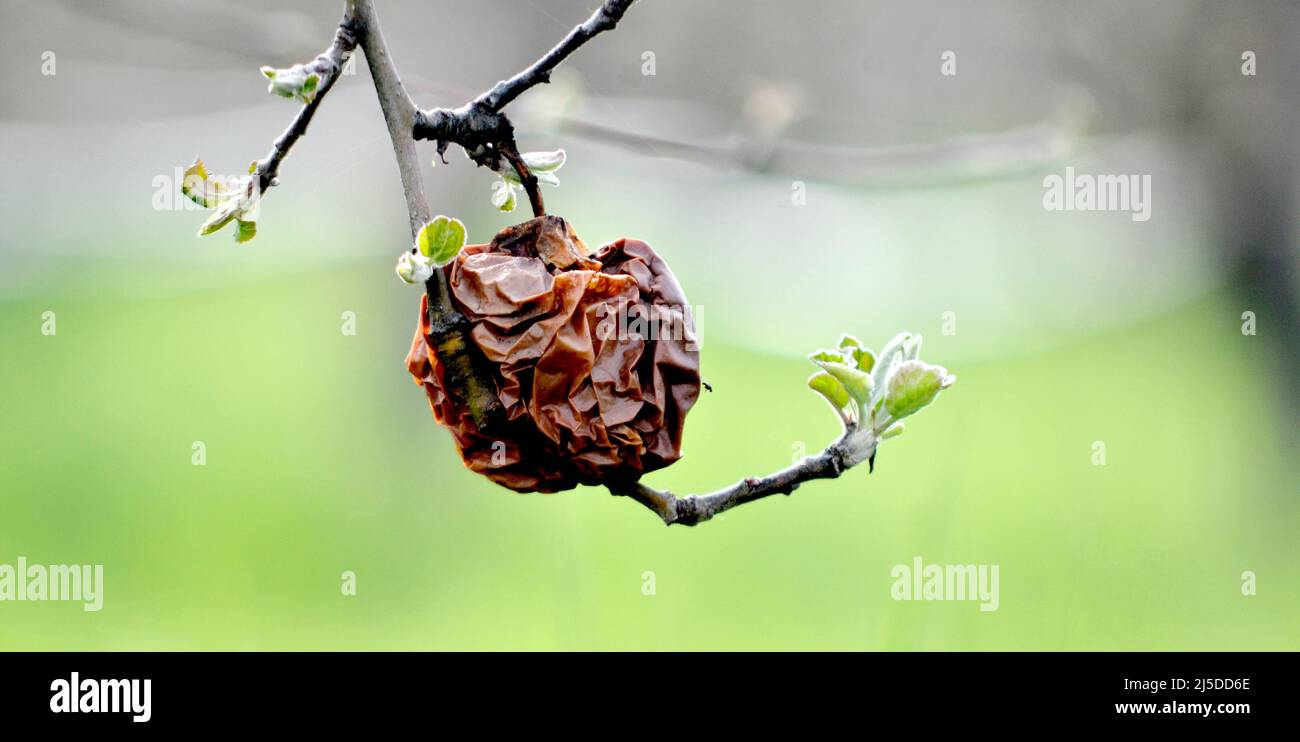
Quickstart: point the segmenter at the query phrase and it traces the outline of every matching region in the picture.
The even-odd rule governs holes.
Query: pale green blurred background
[[[646,239],[671,262],[703,325],[706,393],[688,418],[685,460],[646,481],[679,492],[704,492],[784,466],[834,439],[839,423],[802,384],[812,369],[802,355],[851,331],[876,347],[901,328],[925,334],[925,357],[956,372],[959,383],[880,450],[877,465],[730,512],[697,528],[666,528],[638,504],[589,488],[553,495],[514,495],[466,471],[403,366],[420,298],[391,272],[407,236],[397,174],[366,70],[340,81],[264,203],[257,240],[237,247],[226,234],[196,239],[201,211],[156,210],[158,183],[200,153],[216,172],[235,172],[264,153],[295,107],[265,94],[256,65],[305,61],[326,44],[336,3],[289,3],[268,22],[259,4],[1,2],[3,180],[0,189],[0,562],[104,564],[104,610],[87,614],[78,603],[0,603],[0,649],[1192,649],[1300,649],[1300,528],[1295,311],[1296,151],[1296,7],[1244,2],[1231,14],[1209,3],[993,4],[1006,25],[956,3],[709,4],[640,0],[617,31],[585,48],[560,80],[517,116],[525,148],[565,147],[570,160],[546,202],[594,246],[624,234]],[[590,12],[590,2],[379,3],[394,56],[422,106],[456,104],[523,65]],[[1087,172],[1152,173],[1153,218],[1043,211],[1041,177],[1070,165]],[[1000,608],[983,614],[974,602],[894,602],[890,569],[918,555],[928,563],[999,564]],[[476,242],[520,218],[490,209],[490,177],[455,154],[424,173],[434,211],[461,216]],[[593,134],[593,126],[744,152],[720,167],[661,142],[630,149]],[[1094,112],[1086,132],[1051,128],[1061,91]],[[1027,164],[977,137],[1003,137],[1034,154]],[[1260,75],[1240,76],[1240,49],[1260,54]],[[938,76],[943,49],[957,49],[958,76]],[[850,172],[787,153],[828,152]],[[1256,313],[1258,335],[1242,336],[1242,312]],[[57,75],[40,74],[45,50],[57,53]],[[357,595],[341,594],[342,572],[356,572]],[[191,465],[192,442],[206,444],[206,466]],[[1242,572],[1256,573],[1257,595],[1242,595]],[[806,183],[807,204],[791,203],[793,180]],[[436,48],[427,36],[448,28],[460,34]],[[42,335],[42,313],[55,312],[57,335]],[[656,75],[642,75],[645,50],[656,53]],[[1095,441],[1106,444],[1106,465],[1092,464]],[[956,335],[941,333],[945,311],[956,316]],[[342,333],[345,312],[356,313],[356,335]]]

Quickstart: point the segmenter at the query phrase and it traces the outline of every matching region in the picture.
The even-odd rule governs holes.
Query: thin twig
[[[278,170],[282,162],[296,142],[304,135],[313,116],[340,75],[344,65],[356,46],[355,29],[356,19],[353,6],[349,3],[330,47],[308,65],[321,77],[314,96],[311,101],[303,105],[289,126],[275,141],[269,154],[255,165],[259,188],[263,192],[277,183]]]
[[[616,26],[634,0],[607,0],[583,23],[577,26],[558,44],[525,70],[507,80],[500,81],[494,87],[458,108],[438,108],[417,112],[413,134],[416,139],[437,141],[437,151],[441,157],[451,143],[461,146],[476,164],[495,170],[501,169],[500,157],[506,154],[505,149],[514,147],[514,128],[502,110],[523,92],[539,84],[549,82],[551,72],[572,53],[597,35]]]
[[[873,462],[877,443],[876,437],[867,431],[859,433],[850,425],[844,436],[821,452],[785,469],[761,478],[746,478],[729,487],[709,494],[680,496],[636,482],[607,485],[611,494],[630,497],[657,514],[668,525],[676,524],[694,526],[732,508],[775,494],[789,495],[804,482],[817,479],[837,478],[845,471],[863,462]]]
[[[551,72],[567,57],[601,32],[614,29],[634,0],[607,0],[583,23],[576,27],[559,43],[528,68],[507,80],[498,82],[492,89],[479,96],[473,103],[490,111],[499,112],[522,93],[537,84],[549,82]]]

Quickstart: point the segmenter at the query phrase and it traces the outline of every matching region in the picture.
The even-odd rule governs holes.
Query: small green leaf
[[[229,198],[202,224],[199,232],[199,236],[206,236],[219,230],[227,224],[236,219],[238,212],[238,198]]]
[[[932,402],[941,390],[951,386],[956,377],[950,376],[945,368],[925,363],[918,360],[907,360],[900,363],[890,378],[885,397],[885,406],[890,415],[897,420],[912,415]]]
[[[807,381],[808,387],[820,394],[837,410],[841,410],[849,404],[849,394],[842,384],[827,372],[823,371],[812,375]]]
[[[214,208],[226,197],[228,192],[224,183],[220,181],[212,179],[201,159],[196,158],[194,162],[183,174],[182,187],[183,194],[197,204],[209,208]]]
[[[565,164],[567,156],[564,149],[548,152],[530,152],[522,154],[522,159],[529,170],[535,174],[554,172]]]
[[[202,225],[198,234],[204,236],[214,233],[233,221],[237,221],[239,225],[235,235],[236,241],[242,243],[251,240],[256,234],[256,213],[258,201],[251,178],[246,177],[228,185],[211,179],[201,161],[196,161],[187,172],[183,190],[194,202],[217,209]],[[252,218],[246,218],[252,213]]]
[[[866,405],[871,398],[872,380],[870,375],[852,366],[843,363],[829,362],[818,362],[820,366],[842,384],[852,397],[861,405]]]
[[[554,173],[548,172],[533,172],[533,174],[539,184],[544,184],[554,186],[560,186],[560,179]],[[500,171],[501,177],[508,183],[517,186],[522,186],[522,182],[517,172],[511,168]]]
[[[261,66],[260,71],[269,79],[274,80],[276,76],[276,71],[274,68],[267,66]]]
[[[251,221],[237,220],[237,230],[235,236],[236,243],[244,243],[253,239],[256,234],[256,221]]]
[[[875,357],[871,350],[865,347],[858,338],[848,334],[843,334],[839,343],[839,347],[846,362],[852,362],[859,370],[870,373],[875,361]]]
[[[865,405],[869,402],[873,385],[870,375],[856,368],[852,345],[843,350],[833,350],[823,349],[810,354],[809,358],[815,364],[821,367],[838,381],[860,405]],[[841,339],[841,347],[845,341]]]
[[[858,369],[867,373],[871,373],[874,367],[876,361],[876,357],[870,349],[864,347],[853,349],[853,355]]]
[[[516,194],[513,186],[504,180],[499,180],[494,183],[492,198],[492,202],[494,206],[501,211],[506,212],[511,212],[516,208],[517,202]]]
[[[893,424],[880,435],[880,440],[887,440],[901,435],[904,431],[904,423],[900,421]]]
[[[819,365],[826,363],[837,363],[842,364],[846,362],[846,358],[841,351],[835,350],[821,349],[809,355],[810,360]]]
[[[422,227],[417,237],[417,246],[420,253],[434,265],[439,267],[450,263],[460,251],[466,240],[466,231],[463,223],[456,219],[440,215]]]
[[[551,152],[529,152],[521,155],[525,165],[530,173],[535,177],[538,183],[556,186],[560,186],[560,181],[555,172],[563,166],[566,160],[565,151],[561,149]],[[522,186],[522,181],[511,163],[503,157],[498,167],[498,173],[507,184]]]

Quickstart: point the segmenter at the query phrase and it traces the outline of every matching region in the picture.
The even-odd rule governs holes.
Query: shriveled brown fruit
[[[584,484],[634,480],[643,473],[664,467],[680,458],[684,419],[700,391],[699,355],[686,297],[666,263],[644,242],[623,237],[591,253],[564,219],[545,215],[502,230],[489,244],[467,246],[446,269],[454,303],[472,323],[471,337],[486,358],[498,396],[505,408],[506,423],[489,435],[478,430],[465,407],[446,391],[446,372],[428,338],[427,297],[422,299],[419,323],[407,361],[409,371],[426,392],[436,421],[449,428],[468,467],[517,492],[553,492]]]

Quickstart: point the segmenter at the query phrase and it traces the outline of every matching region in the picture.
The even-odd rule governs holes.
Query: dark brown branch
[[[331,46],[306,66],[321,77],[314,96],[310,102],[304,104],[289,126],[274,142],[271,152],[264,158],[256,163],[256,172],[259,189],[264,192],[270,187],[277,184],[277,176],[280,165],[299,138],[304,135],[311,120],[321,103],[340,75],[344,65],[356,46],[356,17],[353,6],[348,4]]]
[[[499,82],[491,89],[477,98],[474,104],[490,111],[499,112],[522,93],[537,84],[549,82],[551,72],[567,57],[601,32],[614,29],[634,0],[607,0],[583,23],[573,29],[563,40],[527,69],[507,80]]]
[[[514,129],[502,110],[518,96],[532,87],[549,81],[551,72],[572,53],[600,33],[614,28],[635,0],[604,0],[601,6],[583,23],[576,27],[559,43],[524,71],[496,85],[473,100],[455,109],[439,108],[418,112],[413,132],[416,139],[437,141],[437,151],[441,157],[451,143],[461,146],[476,164],[495,170],[502,169],[500,159],[506,148],[514,148]],[[530,200],[534,197],[535,188],[529,190]],[[540,198],[533,203],[535,209]]]
[[[776,494],[790,495],[804,482],[818,479],[837,478],[846,470],[863,462],[873,462],[877,443],[875,433],[850,426],[842,437],[823,451],[783,470],[761,478],[746,478],[729,487],[709,494],[679,496],[667,491],[657,490],[639,482],[608,485],[611,494],[630,497],[656,513],[668,525],[678,524],[692,526],[710,519],[726,510]]]

